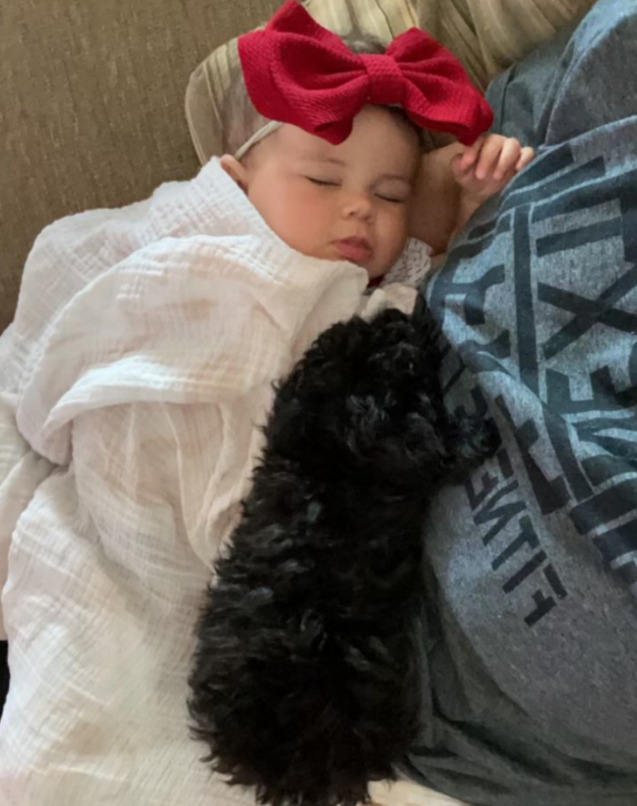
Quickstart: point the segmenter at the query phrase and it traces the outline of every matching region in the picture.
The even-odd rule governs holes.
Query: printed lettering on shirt
[[[442,272],[433,280],[428,291],[429,316],[441,330],[448,356],[443,365],[444,392],[461,413],[469,400],[497,422],[505,443],[498,456],[499,473],[479,471],[466,486],[468,504],[502,590],[513,597],[534,584],[524,622],[535,628],[568,596],[555,559],[550,557],[549,530],[561,527],[593,545],[609,568],[637,594],[637,174],[615,169],[604,154],[577,160],[568,142],[539,157],[496,198],[485,205],[477,226],[453,249]]]

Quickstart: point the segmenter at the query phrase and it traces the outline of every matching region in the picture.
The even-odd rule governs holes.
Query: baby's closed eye
[[[341,183],[339,181],[332,179],[326,179],[310,176],[305,177],[312,183],[321,186],[339,187]]]
[[[383,193],[377,192],[375,195],[382,200],[390,203],[399,204],[403,204],[407,202],[407,197],[403,197],[398,195],[394,195]]]
[[[380,199],[387,202],[397,204],[405,204],[409,199],[412,192],[412,184],[401,177],[390,176],[392,177],[382,177],[379,181],[374,184],[373,190],[375,195]]]

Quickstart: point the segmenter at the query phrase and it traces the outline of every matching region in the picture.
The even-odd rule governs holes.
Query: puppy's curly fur
[[[230,548],[216,563],[216,581],[210,587],[198,630],[198,646],[190,679],[193,734],[208,743],[213,769],[229,776],[231,783],[254,787],[259,802],[297,806],[349,806],[369,800],[368,781],[393,776],[393,765],[404,756],[418,728],[419,682],[412,643],[421,590],[421,532],[424,513],[433,490],[443,481],[459,478],[495,448],[494,429],[478,419],[453,420],[444,409],[438,378],[439,355],[431,334],[415,329],[405,315],[388,309],[368,323],[356,317],[323,333],[279,389],[265,431],[267,443]]]

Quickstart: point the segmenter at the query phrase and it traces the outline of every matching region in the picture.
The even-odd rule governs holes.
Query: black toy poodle
[[[497,447],[493,423],[474,417],[455,419],[445,410],[438,378],[440,356],[432,330],[414,327],[410,318],[393,309],[380,312],[370,323],[356,317],[323,333],[280,386],[265,429],[266,445],[231,543],[217,562],[198,628],[198,644],[189,683],[193,735],[209,745],[208,761],[232,783],[255,788],[258,801],[276,806],[349,806],[369,800],[368,782],[393,776],[393,766],[405,756],[418,728],[420,682],[414,645],[422,598],[421,546],[424,514],[432,492],[444,481],[458,481]]]

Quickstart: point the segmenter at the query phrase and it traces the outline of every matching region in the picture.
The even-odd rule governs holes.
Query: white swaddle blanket
[[[225,786],[199,760],[205,748],[189,738],[186,683],[198,610],[216,552],[235,524],[262,441],[260,429],[272,401],[272,381],[285,375],[321,330],[357,312],[367,313],[388,302],[409,309],[416,295],[412,289],[392,284],[365,297],[366,272],[345,262],[334,263],[303,257],[279,240],[214,160],[193,181],[163,185],[150,199],[118,210],[93,211],[58,221],[39,236],[27,263],[15,322],[0,340],[0,573],[3,625],[10,642],[11,688],[0,727],[0,803],[24,806],[87,806],[103,802],[129,806],[253,802],[250,794]]]

